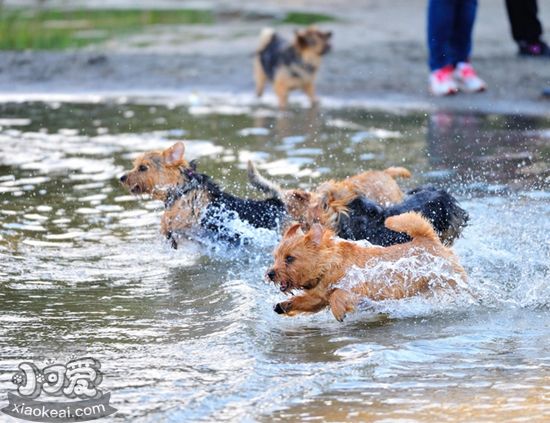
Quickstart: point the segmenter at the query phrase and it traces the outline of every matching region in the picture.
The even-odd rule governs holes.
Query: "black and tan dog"
[[[387,246],[410,241],[410,237],[403,233],[398,233],[387,228],[384,224],[385,218],[408,212],[418,212],[432,224],[444,245],[451,245],[461,234],[468,221],[468,213],[459,206],[457,200],[445,190],[439,190],[429,186],[415,189],[404,195],[395,181],[396,177],[409,178],[411,173],[403,167],[391,167],[382,171],[371,170],[339,181],[332,180],[323,183],[315,191],[309,192],[301,190],[287,190],[261,176],[252,163],[249,163],[248,174],[250,183],[260,190],[279,193],[279,197],[283,200],[292,219],[301,223],[303,228],[307,229],[316,222],[332,230],[341,238],[355,240],[367,240],[373,244]]]
[[[286,219],[287,215],[284,203],[275,196],[262,200],[243,199],[224,191],[206,175],[197,172],[194,166],[182,170],[183,182],[168,189],[165,201],[166,210],[162,219],[162,231],[172,243],[173,248],[177,248],[177,238],[191,228],[200,228],[207,231],[214,238],[232,242],[238,242],[242,241],[242,234],[231,224],[237,219],[250,225],[255,228],[263,228],[273,230],[278,230]]]
[[[286,208],[277,191],[263,190],[271,196],[264,200],[243,199],[225,192],[206,175],[198,173],[194,161],[188,162],[184,156],[185,146],[181,141],[162,151],[152,151],[142,154],[135,159],[133,168],[120,177],[120,182],[133,194],[150,194],[154,198],[164,202],[165,210],[161,219],[161,233],[171,240],[173,248],[177,248],[177,238],[193,229],[204,229],[218,238],[230,241],[240,241],[240,235],[231,229],[231,221],[238,218],[256,228],[277,229],[287,217]]]
[[[254,58],[254,75],[256,86],[256,94],[261,98],[266,82],[271,81],[281,109],[286,108],[289,91],[297,89],[302,89],[310,99],[313,106],[317,101],[315,91],[315,81],[322,57],[331,50],[329,41],[333,33],[320,30],[313,25],[303,30],[296,31],[293,42],[286,41],[271,28],[264,29],[260,36],[260,42]]]

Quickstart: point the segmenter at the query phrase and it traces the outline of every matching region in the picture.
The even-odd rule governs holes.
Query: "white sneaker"
[[[487,85],[482,79],[478,77],[473,67],[468,63],[463,62],[456,65],[454,73],[454,78],[457,84],[459,89],[464,92],[470,93],[481,92],[487,90]]]
[[[430,89],[433,95],[440,96],[450,95],[454,94],[458,91],[458,87],[453,77],[453,66],[446,66],[446,67],[438,69],[430,73]]]

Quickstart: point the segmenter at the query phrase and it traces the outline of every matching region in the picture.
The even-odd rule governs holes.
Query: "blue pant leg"
[[[454,26],[456,5],[461,0],[429,0],[428,8],[427,31],[427,39],[429,51],[429,66],[432,71],[454,63],[450,52],[451,39]]]
[[[455,65],[460,62],[467,62],[470,57],[472,46],[472,35],[477,9],[477,0],[461,0],[457,2],[455,13],[453,28],[453,33],[450,42],[450,48],[453,65]]]

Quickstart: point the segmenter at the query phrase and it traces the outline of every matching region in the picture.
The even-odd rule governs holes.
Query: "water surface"
[[[112,420],[151,421],[495,421],[546,421],[550,419],[550,296],[549,273],[550,190],[549,185],[550,121],[544,119],[438,112],[431,115],[350,109],[326,110],[295,110],[283,115],[269,108],[200,103],[192,106],[143,101],[135,103],[123,100],[97,103],[5,103],[0,106],[0,391],[15,388],[10,379],[20,361],[90,355],[101,361],[105,376],[101,387],[112,392],[112,405],[119,410]],[[403,165],[414,171],[414,179],[401,182],[405,189],[429,182],[450,189],[471,215],[471,223],[455,247],[469,276],[477,301],[460,298],[414,299],[377,305],[374,310],[362,310],[340,324],[328,313],[288,319],[274,314],[271,307],[283,296],[262,279],[278,235],[250,232],[255,242],[244,250],[191,241],[172,251],[158,233],[162,203],[128,195],[116,180],[139,152],[165,148],[180,139],[186,140],[187,157],[199,159],[199,167],[233,193],[260,196],[246,185],[245,161],[254,159],[263,173],[290,186],[313,187],[324,179],[342,177],[364,169]]]

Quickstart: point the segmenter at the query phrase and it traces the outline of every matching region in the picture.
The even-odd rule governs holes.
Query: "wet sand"
[[[211,7],[220,16],[216,25],[151,28],[142,33],[76,51],[54,52],[0,52],[0,95],[48,93],[154,93],[164,95],[184,95],[194,93],[254,94],[250,63],[259,30],[272,22],[267,16],[279,16],[286,10],[300,10],[327,13],[338,17],[338,21],[322,25],[335,31],[334,49],[323,64],[319,77],[318,91],[325,104],[332,99],[367,103],[371,107],[377,103],[420,109],[480,110],[486,112],[550,115],[550,101],[541,97],[542,88],[550,87],[550,59],[519,58],[516,53],[516,46],[511,37],[503,0],[480,1],[475,31],[473,63],[489,86],[488,92],[474,95],[459,95],[452,98],[432,98],[427,91],[427,52],[425,44],[425,22],[426,0],[368,0],[358,5],[350,0],[290,1],[265,1],[261,3],[243,0],[231,5],[221,1],[178,2],[183,7]],[[546,34],[550,33],[550,5],[539,3],[541,17]],[[281,24],[277,29],[289,35],[295,26]],[[270,89],[266,101],[275,104]],[[291,99],[301,101],[304,97],[296,93]],[[169,6],[177,2],[165,1],[160,5]],[[81,0],[82,5],[95,2]]]

